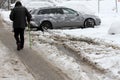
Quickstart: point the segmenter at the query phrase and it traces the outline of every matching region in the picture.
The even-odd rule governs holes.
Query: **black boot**
[[[19,51],[21,48],[20,43],[17,43],[17,50]]]
[[[24,47],[22,44],[20,48],[23,49]]]

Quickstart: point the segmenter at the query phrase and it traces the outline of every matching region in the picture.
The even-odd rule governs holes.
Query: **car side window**
[[[65,8],[63,8],[63,13],[66,14],[75,14],[76,16],[77,12],[71,9]]]
[[[53,14],[57,13],[56,12],[56,9],[50,9],[50,13]]]
[[[59,8],[56,10],[57,14],[63,14],[63,10],[60,8]]]
[[[53,14],[63,14],[62,10],[58,8],[52,8],[54,9],[50,9],[50,13]]]
[[[37,13],[40,14],[50,14],[51,13],[50,9],[42,9],[44,10],[41,10]]]

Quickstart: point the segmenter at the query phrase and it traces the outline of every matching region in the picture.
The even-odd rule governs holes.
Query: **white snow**
[[[57,5],[60,6],[64,6],[70,8],[71,8],[77,11],[82,12],[89,14],[94,14],[95,13],[94,9],[96,2],[97,1],[88,1],[87,3],[88,3],[86,7],[86,5],[86,1],[66,1],[60,4]],[[94,5],[93,6],[93,4],[94,4]]]
[[[110,27],[108,31],[109,34],[120,34],[120,30],[119,27],[120,29],[120,24],[119,20],[117,20],[113,22]]]
[[[36,1],[32,1],[26,4],[25,2],[26,5],[24,6],[27,7],[29,9],[34,9],[38,8],[43,7],[55,6],[55,5],[47,1],[39,1],[41,2]]]
[[[86,1],[82,1],[76,0],[68,1],[64,0],[62,1],[58,0],[56,3],[55,0],[54,0],[55,4],[72,8],[78,11],[82,11],[88,13],[93,14],[93,13],[99,16],[100,17],[102,22],[100,26],[95,26],[95,28],[77,29],[73,29],[57,30],[53,30],[53,32],[57,32],[61,35],[71,35],[71,36],[79,38],[80,37],[86,37],[100,41],[104,41],[103,42],[104,45],[99,46],[103,48],[102,51],[101,48],[97,48],[97,50],[100,50],[102,54],[98,55],[94,53],[96,53],[94,50],[92,54],[85,53],[86,56],[90,58],[93,62],[97,62],[98,64],[99,65],[105,69],[107,69],[113,74],[120,79],[120,61],[119,56],[120,58],[120,52],[119,50],[120,48],[116,49],[112,49],[111,47],[106,47],[105,45],[109,44],[112,45],[112,44],[119,47],[120,43],[120,13],[120,9],[118,6],[118,14],[116,11],[115,0],[101,0],[100,3],[100,10],[98,14],[98,4],[97,0],[95,0],[89,1],[91,0]],[[66,55],[60,54],[59,53],[55,47],[46,45],[40,45],[39,42],[38,40],[34,46],[36,49],[40,49],[43,46],[47,46],[46,48],[50,50],[42,49],[46,51],[46,53],[42,55],[52,62],[64,71],[68,72],[69,74],[73,79],[74,80],[79,80],[80,78],[84,80],[89,80],[84,72],[81,71],[81,66],[76,63],[73,58],[70,57]],[[0,12],[4,20],[11,22],[9,19],[9,11],[0,10]],[[2,57],[1,62],[1,64],[4,64],[6,63],[3,63],[5,58],[4,58],[8,52],[3,52],[6,51],[7,51],[7,49],[3,47],[4,49],[1,48],[0,51],[0,57]],[[96,50],[95,46],[93,46],[89,45],[89,46],[85,48],[91,48]],[[39,36],[38,38],[45,40],[47,40],[48,39],[43,39],[44,37]],[[23,0],[24,3],[28,3],[30,1],[26,0]],[[105,79],[101,78],[103,79],[100,78],[100,80],[111,80],[106,78]],[[51,38],[50,40],[48,40],[49,43],[53,41]],[[35,32],[38,34],[43,34],[40,32]],[[6,68],[1,69],[4,70],[9,70]],[[9,68],[9,65],[5,65],[5,66]],[[119,6],[120,6],[120,2],[118,2],[118,5]],[[19,75],[15,75],[17,79],[18,76]],[[3,46],[1,43],[0,46]],[[35,8],[37,6],[36,4]],[[82,50],[82,49],[83,48],[79,49]],[[110,35],[113,34],[115,35]],[[115,79],[110,79],[113,80]],[[39,0],[38,2],[40,2]],[[49,35],[48,33],[47,35]],[[6,71],[2,71],[4,72]],[[13,78],[12,76],[11,78]],[[105,43],[106,42],[108,43]],[[52,52],[54,53],[51,53]]]
[[[4,18],[4,20],[8,22],[13,22],[11,21],[10,21],[9,17],[10,11],[6,11],[2,9],[0,9],[0,14],[3,14],[1,15],[0,16]]]

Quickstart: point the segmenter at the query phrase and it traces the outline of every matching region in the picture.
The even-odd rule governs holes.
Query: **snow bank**
[[[11,11],[7,11],[0,9],[0,13],[1,17],[5,18],[2,20],[9,22],[11,22],[9,18],[10,12]]]
[[[117,20],[113,22],[110,27],[108,31],[109,34],[120,34],[120,20]]]

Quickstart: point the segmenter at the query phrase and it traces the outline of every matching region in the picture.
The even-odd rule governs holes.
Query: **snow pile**
[[[1,17],[5,18],[2,20],[9,22],[11,22],[9,18],[10,11],[7,11],[0,9],[0,13]]]
[[[114,21],[111,25],[109,30],[108,31],[109,34],[120,34],[120,21],[118,20],[116,21]]]

